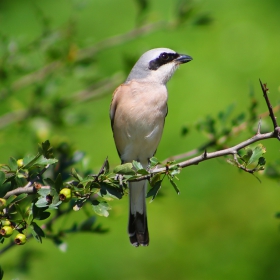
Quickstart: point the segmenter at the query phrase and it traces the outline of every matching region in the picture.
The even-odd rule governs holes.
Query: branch
[[[13,195],[18,195],[24,193],[29,194],[33,194],[38,193],[36,192],[40,189],[50,189],[50,186],[42,186],[38,187],[32,186],[28,186],[30,187],[20,187],[6,193],[4,197],[4,199],[6,199]]]

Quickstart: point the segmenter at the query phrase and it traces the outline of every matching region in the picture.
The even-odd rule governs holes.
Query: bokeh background
[[[274,216],[280,209],[280,193],[279,182],[260,175],[261,183],[255,178],[226,163],[225,159],[215,159],[182,170],[178,184],[182,194],[177,195],[166,180],[158,198],[147,207],[151,242],[148,248],[134,248],[129,243],[126,231],[128,206],[127,197],[113,203],[109,218],[100,217],[97,221],[110,231],[105,234],[80,234],[67,236],[68,249],[66,253],[61,252],[49,240],[44,240],[42,245],[31,239],[26,246],[14,248],[0,256],[1,265],[5,272],[4,279],[170,279],[280,279],[280,240],[279,221]],[[250,93],[254,92],[259,105],[258,114],[266,111],[258,79],[268,83],[271,101],[275,105],[279,102],[280,80],[280,2],[276,0],[237,0],[233,1],[211,0],[201,0],[187,3],[195,8],[189,18],[183,25],[171,25],[97,52],[90,63],[73,71],[69,77],[59,69],[51,74],[57,78],[48,88],[46,103],[52,101],[55,96],[66,97],[83,89],[84,84],[72,76],[92,81],[116,76],[118,81],[124,80],[129,71],[129,65],[148,49],[159,47],[167,47],[192,56],[194,61],[181,67],[168,84],[169,94],[169,111],[162,140],[158,149],[157,158],[162,159],[194,149],[206,141],[205,136],[194,128],[196,123],[208,115],[215,116],[231,104],[235,105],[234,114],[247,113],[250,105]],[[130,31],[140,25],[159,21],[176,22],[175,10],[182,1],[150,0],[144,13],[139,15],[141,1],[113,0],[95,0],[81,1],[59,0],[14,1],[0,0],[0,33],[9,37],[9,48],[26,45],[42,34],[44,18],[53,30],[68,26],[74,34],[71,38],[74,48],[80,49],[92,46],[107,38]],[[0,159],[3,164],[11,157],[36,152],[36,139],[65,139],[87,154],[88,165],[93,172],[98,170],[107,155],[112,166],[116,166],[119,161],[114,145],[108,115],[113,86],[98,98],[75,104],[66,112],[68,123],[62,126],[49,125],[43,118],[30,119],[25,125],[23,121],[2,127],[0,131]],[[3,99],[0,105],[1,115],[24,108],[32,101],[35,83]],[[279,143],[274,139],[262,143],[267,147],[267,162],[279,159]],[[22,63],[36,67],[39,61],[47,59],[34,49]],[[73,213],[60,223],[67,224],[80,219],[81,213]],[[209,24],[197,24],[196,15],[202,14],[209,20]],[[244,133],[231,140],[233,144],[248,137],[248,133]],[[181,135],[181,130],[185,125],[191,129],[185,138]],[[3,60],[5,39],[1,36]],[[73,117],[72,112],[80,116],[78,121]],[[55,44],[57,39],[51,38],[49,44]],[[264,119],[268,126],[272,128],[269,119]]]

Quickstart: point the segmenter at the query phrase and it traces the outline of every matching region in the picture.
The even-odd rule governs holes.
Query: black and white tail
[[[129,183],[129,217],[128,232],[131,244],[136,247],[141,246],[149,246],[149,235],[147,222],[146,205],[146,197],[147,181],[146,181],[132,182]]]

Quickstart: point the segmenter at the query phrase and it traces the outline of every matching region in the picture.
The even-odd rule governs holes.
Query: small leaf
[[[135,175],[135,171],[132,169],[133,167],[132,163],[126,163],[115,167],[113,171],[113,173],[125,175]]]
[[[42,156],[40,157],[39,157],[33,165],[42,166],[51,165],[58,162],[58,160],[54,158],[46,158]]]
[[[4,270],[3,272],[1,265],[0,268],[0,280],[2,280],[4,275]]]
[[[112,208],[107,204],[108,203],[104,201],[100,202],[96,200],[92,202],[93,209],[97,215],[102,216],[108,217],[109,215],[108,209],[109,210]]]
[[[116,188],[108,185],[106,184],[101,183],[101,187],[100,192],[102,196],[107,196],[112,199],[121,199],[122,197],[122,190],[120,188]]]
[[[168,176],[170,182],[178,195],[180,194],[180,192],[177,186],[177,184],[176,184],[171,176]]]
[[[46,197],[43,197],[41,198],[35,203],[38,208],[47,207],[48,207],[48,203],[46,199]]]
[[[59,193],[59,192],[63,187],[63,182],[61,174],[59,173],[55,181],[55,186],[54,186],[56,191]]]
[[[16,171],[18,169],[17,160],[15,158],[11,157],[10,156],[9,162],[9,166],[12,171]]]
[[[150,167],[153,167],[159,164],[160,164],[160,163],[156,157],[152,157],[152,159],[151,157],[149,161],[150,163]]]
[[[256,161],[265,153],[266,153],[266,149],[262,144],[258,144],[254,149],[252,155],[249,160],[247,164],[249,165],[250,164]]]
[[[161,187],[162,180],[158,180],[160,181],[157,181],[154,185],[149,191],[147,194],[147,198],[152,196],[152,198],[150,202],[152,202],[155,198],[159,191]]]
[[[245,163],[248,164],[249,161],[253,153],[253,150],[251,148],[247,148],[245,149],[246,153],[242,158]]]
[[[264,157],[260,157],[258,161],[258,163],[260,166],[264,166],[266,163],[266,161]]]
[[[137,161],[133,160],[132,165],[133,163],[133,166],[136,170],[137,171],[141,169],[143,169],[143,167],[141,163]]]
[[[42,243],[42,237],[45,237],[44,231],[34,222],[33,222],[30,224],[31,232],[33,236],[38,242]]]
[[[15,208],[16,208],[18,214],[20,214],[21,218],[24,220],[25,219],[23,210],[22,210],[18,204],[15,204]]]
[[[0,172],[0,186],[3,185],[3,184],[5,180],[5,173],[1,171]]]
[[[12,203],[15,203],[20,201],[24,199],[29,195],[25,193],[23,193],[19,195],[14,199],[13,199]]]
[[[83,222],[81,224],[79,227],[80,230],[83,231],[91,231],[93,224],[95,224],[96,220],[96,216],[92,216],[90,217]]]
[[[45,197],[50,194],[50,189],[48,188],[41,188],[38,190],[38,194],[41,196]]]
[[[79,181],[79,182],[83,180],[83,178],[78,174],[74,168],[72,168],[71,171],[71,175]]]
[[[140,169],[136,171],[138,172],[136,173],[143,175],[149,175],[150,173],[145,169]]]

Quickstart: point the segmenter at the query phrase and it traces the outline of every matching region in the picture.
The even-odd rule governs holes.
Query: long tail
[[[147,222],[146,205],[146,197],[147,181],[141,181],[137,182],[133,182],[129,183],[129,196],[130,200],[129,207],[129,217],[128,232],[131,244],[136,247],[140,246],[148,246],[149,242],[149,235]]]

